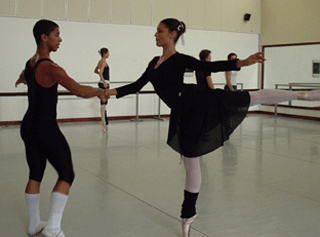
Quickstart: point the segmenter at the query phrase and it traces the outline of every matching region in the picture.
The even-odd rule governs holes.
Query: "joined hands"
[[[98,96],[101,101],[101,102],[105,103],[110,97],[110,93],[109,89],[106,89],[102,95]]]

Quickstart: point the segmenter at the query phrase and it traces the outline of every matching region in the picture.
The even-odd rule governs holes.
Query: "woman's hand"
[[[267,59],[264,58],[264,53],[262,52],[257,52],[257,53],[250,55],[247,59],[243,60],[238,60],[237,63],[237,67],[239,68],[243,66],[248,66],[252,65],[256,63],[265,63],[263,62]]]
[[[109,88],[109,84],[105,81],[103,81],[103,87],[105,88]]]
[[[24,72],[26,71],[23,70],[20,75],[18,79],[15,84],[15,86],[16,88],[19,84],[24,83],[22,84],[27,84],[25,79]]]

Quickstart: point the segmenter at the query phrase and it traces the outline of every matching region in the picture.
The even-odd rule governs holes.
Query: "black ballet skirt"
[[[169,131],[167,143],[173,149],[186,157],[197,157],[213,151],[223,145],[224,141],[228,140],[232,133],[243,120],[247,113],[250,101],[249,93],[243,92],[229,92],[219,89],[213,90],[207,87],[201,87],[189,84],[185,86],[180,98],[180,107],[178,111],[172,111],[170,118]]]
[[[143,75],[136,81],[128,85],[117,88],[117,99],[128,94],[137,93],[146,83],[151,82],[160,98],[171,108],[170,120],[167,144],[173,149],[182,155],[189,158],[202,156],[219,148],[229,137],[246,116],[250,102],[250,97],[248,92],[234,92],[217,89],[212,90],[206,86],[199,86],[195,84],[183,84],[183,75],[186,68],[195,70],[199,70],[215,72],[224,71],[236,70],[236,60],[211,62],[200,61],[187,55],[176,53],[166,60],[156,69],[154,68],[160,57],[155,57],[149,64]]]

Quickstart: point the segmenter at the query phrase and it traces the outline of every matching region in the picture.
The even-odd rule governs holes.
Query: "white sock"
[[[186,171],[186,183],[185,190],[192,193],[199,193],[201,184],[201,174],[200,161],[200,157],[193,158],[189,158],[182,156],[182,160],[183,159]]]
[[[51,207],[49,216],[47,224],[45,228],[46,230],[55,231],[60,231],[61,229],[61,221],[64,210],[68,199],[68,195],[63,194],[58,192],[52,192],[51,197]]]
[[[40,194],[31,194],[25,193],[25,196],[28,210],[29,214],[29,220],[30,222],[29,227],[29,231],[32,231],[39,227],[41,224],[39,208],[39,204]]]
[[[106,105],[101,105],[101,109],[100,107],[101,113],[101,122],[104,127],[106,124],[105,115],[106,109]]]
[[[274,104],[286,101],[294,100],[298,99],[298,92],[284,90],[270,89],[265,89],[263,90],[255,91],[251,91],[249,92],[251,100],[250,102],[250,106],[251,106],[263,103],[268,104]]]

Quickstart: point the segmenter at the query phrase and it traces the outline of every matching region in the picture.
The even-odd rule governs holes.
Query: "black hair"
[[[41,35],[44,34],[48,36],[53,31],[58,27],[60,26],[54,22],[49,20],[41,19],[43,20],[39,20],[35,25],[33,29],[33,34],[35,38],[37,46],[38,45],[41,43]]]
[[[204,50],[203,50],[199,53],[199,57],[201,61],[205,61],[208,56],[210,55],[211,51],[206,49]]]
[[[167,18],[163,20],[162,19],[161,23],[165,24],[169,31],[170,32],[176,31],[177,32],[177,36],[175,40],[175,42],[177,42],[180,36],[186,31],[186,27],[185,23],[174,18]]]
[[[101,57],[106,53],[108,52],[108,49],[104,47],[102,48],[98,51],[100,53]]]
[[[229,53],[227,57],[230,62],[232,56],[236,56],[236,57],[238,56],[234,53],[230,53],[230,55]]]

